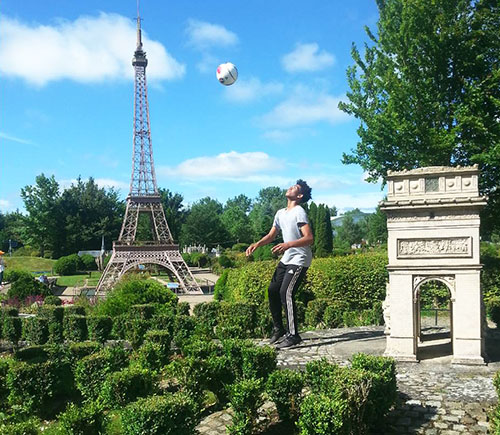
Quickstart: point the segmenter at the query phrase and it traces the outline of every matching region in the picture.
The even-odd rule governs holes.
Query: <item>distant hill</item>
[[[348,215],[352,216],[354,223],[357,223],[362,220],[366,217],[373,213],[366,213],[356,209],[348,213]],[[344,219],[346,215],[344,213],[343,215],[331,217],[331,222],[332,228],[341,226]]]

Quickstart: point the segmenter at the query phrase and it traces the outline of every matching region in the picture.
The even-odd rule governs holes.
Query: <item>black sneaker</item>
[[[277,342],[281,338],[285,335],[285,331],[282,329],[274,329],[273,332],[272,336],[270,338],[269,344],[273,344]]]
[[[286,348],[297,345],[298,344],[302,341],[301,337],[298,335],[289,335],[280,343],[276,346],[277,349],[281,349]]]

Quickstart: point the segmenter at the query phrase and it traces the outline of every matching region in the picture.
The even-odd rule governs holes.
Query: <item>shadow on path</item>
[[[331,336],[327,336],[308,338],[304,338],[301,344],[293,347],[289,349],[309,348],[323,346],[342,342],[359,340],[363,340],[379,338],[384,336],[384,331],[354,331],[352,332],[347,332],[342,334]]]

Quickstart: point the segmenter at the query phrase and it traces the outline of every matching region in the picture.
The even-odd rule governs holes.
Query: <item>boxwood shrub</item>
[[[134,351],[131,357],[134,364],[142,368],[153,370],[159,370],[169,362],[169,350],[157,342],[146,341],[138,349]]]
[[[64,309],[62,306],[48,305],[44,305],[39,308],[39,316],[46,318],[48,321],[49,341],[53,343],[61,343],[63,340],[63,325]]]
[[[276,369],[277,361],[277,351],[273,347],[267,346],[254,346],[243,347],[241,351],[242,359],[242,371],[243,377],[267,380],[268,376]]]
[[[22,334],[22,322],[19,317],[9,316],[4,316],[3,321],[3,325],[2,334],[3,338],[11,343],[17,348],[18,343],[21,338]]]
[[[129,317],[137,318],[143,320],[148,320],[152,318],[155,313],[155,311],[156,305],[151,303],[147,304],[142,304],[132,305],[129,311]]]
[[[59,258],[54,265],[54,270],[56,274],[65,276],[68,275],[72,275],[76,274],[77,270],[82,269],[82,264],[80,258],[77,254],[70,254],[72,255],[64,256]]]
[[[188,302],[181,302],[177,304],[176,310],[176,314],[180,316],[189,316],[190,314],[190,306]]]
[[[32,345],[37,344],[45,344],[49,339],[49,321],[42,317],[37,316],[35,317],[28,317],[23,320],[23,334],[27,342]]]
[[[95,308],[95,314],[112,316],[113,318],[118,315],[128,313],[132,305],[145,304],[151,303],[176,307],[179,298],[171,291],[155,280],[147,279],[130,274],[124,276],[111,292],[110,291],[106,298],[98,303]]]
[[[344,427],[344,416],[348,407],[347,401],[340,398],[321,393],[310,393],[303,401],[300,407],[300,415],[297,424],[300,430],[300,435],[337,435],[349,433]]]
[[[141,397],[149,396],[153,393],[155,386],[155,376],[152,371],[136,366],[131,366],[120,371],[109,374],[103,384],[100,394],[103,403],[109,408],[114,408],[121,407],[136,400]]]
[[[62,434],[66,435],[99,435],[103,433],[104,425],[104,416],[102,408],[98,402],[88,402],[79,406],[73,403],[69,404],[65,411],[58,416],[58,418]]]
[[[59,392],[59,383],[58,379],[59,375],[58,370],[60,367],[58,362],[48,360],[44,362],[32,363],[21,361],[13,361],[7,376],[7,383],[9,391],[8,401],[11,406],[17,406],[29,415],[34,414],[42,415],[51,409],[50,405],[53,399]]]
[[[352,361],[352,368],[369,371],[373,374],[372,379],[372,383],[368,399],[367,408],[365,417],[368,425],[376,427],[387,414],[397,399],[396,370],[395,361],[391,358],[368,355],[359,353],[353,356]]]
[[[141,399],[128,405],[121,413],[123,432],[124,435],[189,435],[195,433],[195,428],[199,420],[199,414],[197,405],[192,398],[185,394],[181,393],[175,393],[162,396],[153,396]]]
[[[3,435],[37,435],[40,433],[39,430],[40,422],[35,418],[31,418],[25,421],[12,423],[0,423],[0,433]]]
[[[255,332],[257,327],[256,305],[245,302],[237,302],[233,303],[225,302],[220,303],[216,332],[217,336],[222,339],[225,338],[249,338],[255,336]]]
[[[72,342],[67,345],[68,354],[70,363],[74,371],[76,367],[77,362],[87,356],[98,352],[102,350],[102,346],[100,343],[92,341],[86,341],[82,342]]]
[[[63,325],[64,337],[66,340],[73,341],[77,342],[86,340],[88,337],[87,320],[85,316],[81,315],[64,315]]]
[[[89,355],[77,362],[75,372],[75,379],[76,385],[79,390],[86,399],[96,399],[100,392],[102,385],[108,374],[123,369],[128,363],[128,354],[121,346],[116,346],[103,349],[102,351]]]
[[[94,315],[87,317],[87,321],[89,337],[92,340],[102,343],[106,342],[110,337],[113,325],[113,319],[109,316],[101,316]]]
[[[387,255],[378,253],[364,253],[337,257],[313,259],[305,280],[298,292],[297,299],[305,303],[311,299],[323,298],[333,301],[340,301],[345,303],[349,309],[354,310],[370,309],[375,301],[384,299],[388,273],[385,266],[388,262]],[[223,299],[227,301],[244,301],[260,305],[267,296],[267,289],[276,265],[276,261],[263,261],[248,264],[240,268],[227,270],[227,278],[224,288]]]
[[[86,312],[84,307],[80,305],[66,305],[63,307],[64,311],[64,316],[74,315],[78,315],[85,316]]]
[[[266,386],[266,390],[271,400],[275,403],[279,417],[284,421],[294,420],[298,417],[299,409],[303,396],[304,376],[301,372],[286,369],[274,371],[270,374]]]
[[[234,413],[232,421],[232,425],[228,426],[228,433],[238,435],[252,435],[255,426],[258,409],[263,403],[264,382],[260,379],[244,379],[235,383],[229,387],[229,400]]]
[[[10,358],[0,357],[0,409],[4,408],[5,402],[9,392],[7,384],[7,375],[12,359]]]
[[[194,316],[211,328],[213,329],[217,324],[218,316],[220,308],[220,302],[216,300],[209,302],[203,302],[198,304],[194,306],[193,311]]]

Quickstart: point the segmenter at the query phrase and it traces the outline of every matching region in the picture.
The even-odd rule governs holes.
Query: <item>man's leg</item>
[[[288,337],[278,346],[279,348],[288,347],[298,343],[301,341],[298,331],[297,317],[296,313],[295,294],[308,269],[306,267],[294,265],[287,265],[285,275],[280,290],[280,298],[286,314],[288,329]]]
[[[274,273],[268,288],[268,300],[273,322],[273,333],[270,340],[271,344],[277,341],[280,337],[284,335],[284,332],[282,316],[282,305],[280,295],[280,290],[284,276],[285,276],[286,268],[280,261]]]

